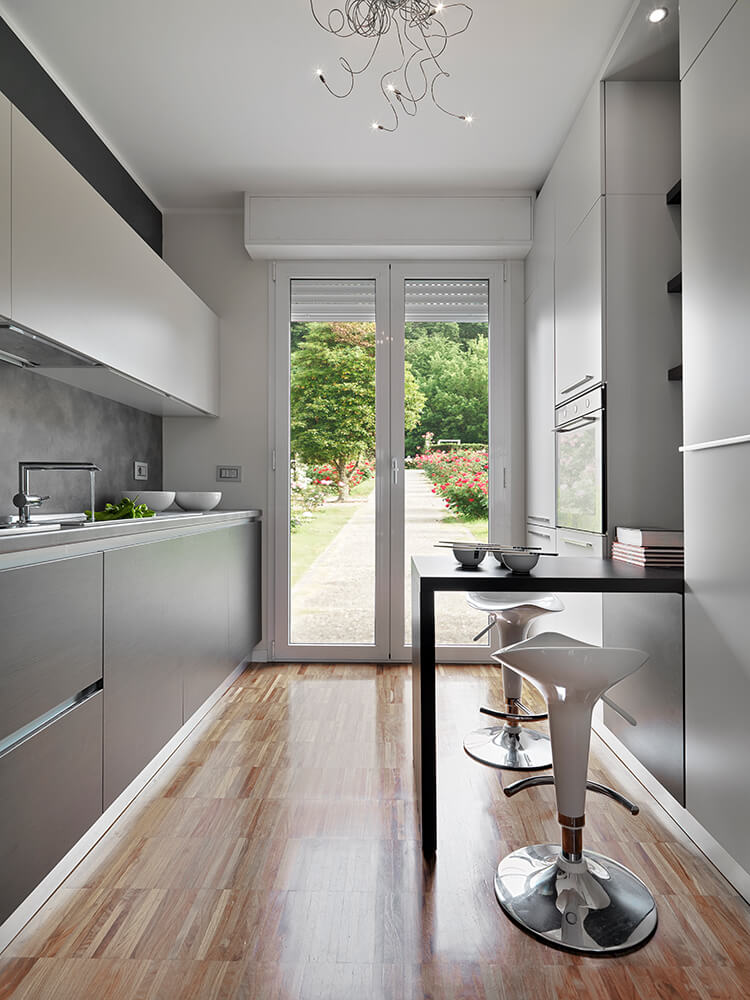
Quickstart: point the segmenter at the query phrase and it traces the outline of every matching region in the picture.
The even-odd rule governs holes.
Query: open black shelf
[[[682,294],[682,272],[680,272],[667,282],[667,291],[670,293]]]
[[[683,374],[682,363],[668,370],[667,375],[668,381],[682,381]]]
[[[667,205],[681,205],[681,180],[678,180],[676,184],[669,191],[666,196],[666,201]]]

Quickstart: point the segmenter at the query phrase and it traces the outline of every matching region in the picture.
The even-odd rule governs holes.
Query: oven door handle
[[[584,416],[579,418],[574,422],[553,428],[553,433],[566,433],[580,429],[588,425],[596,422],[599,418],[594,416]]]

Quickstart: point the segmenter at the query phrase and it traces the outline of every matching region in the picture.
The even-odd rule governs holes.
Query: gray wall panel
[[[104,398],[7,364],[0,363],[0,428],[2,443],[0,450],[0,514],[17,514],[11,502],[18,485],[18,461],[25,460],[93,461],[103,469],[97,476],[97,503],[99,507],[122,491],[162,489],[162,419]],[[66,472],[39,472],[32,474],[31,485],[34,492],[51,496],[41,511],[80,511],[89,507],[87,474]],[[135,459],[149,463],[149,480],[137,483],[133,478],[133,463]]]

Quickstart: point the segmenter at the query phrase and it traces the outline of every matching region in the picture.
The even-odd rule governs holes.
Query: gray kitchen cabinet
[[[527,299],[541,285],[551,285],[554,280],[555,222],[554,179],[551,175],[545,183],[544,188],[535,201],[533,219],[533,246],[526,259],[525,272],[525,295]]]
[[[73,697],[102,677],[102,557],[101,553],[1,571],[0,579],[0,743]]]
[[[638,83],[619,81],[608,81],[605,85],[605,116],[606,128],[604,148],[606,195],[657,195],[663,198],[680,176],[680,108],[679,84],[675,82],[658,82]]]
[[[179,729],[183,721],[182,680],[187,637],[183,634],[183,625],[189,616],[184,604],[189,598],[194,578],[187,562],[179,557],[185,538],[135,545],[104,553],[104,807],[108,807]],[[201,567],[193,566],[192,572],[198,574]]]
[[[207,414],[218,413],[218,317],[211,311],[30,122],[14,107],[11,114],[12,156],[12,318],[19,323]],[[49,374],[97,392],[99,369],[50,370]]]
[[[733,6],[742,4],[743,0],[720,0],[679,0],[679,37],[680,79],[684,78],[697,57]]]
[[[604,723],[659,782],[680,804],[685,805],[684,767],[683,648],[682,632],[683,600],[681,595],[672,594],[628,595],[603,595],[602,638],[604,646],[643,649],[650,657],[642,668],[610,689],[606,696],[621,712],[605,702],[603,712]]]
[[[172,609],[181,617],[181,633],[184,650],[182,665],[183,689],[183,721],[188,719],[229,674],[238,661],[231,662],[229,652],[229,578],[232,569],[237,528],[193,535],[180,541],[180,557],[189,586],[185,588],[179,608]]]
[[[750,724],[750,644],[748,640],[748,609],[750,605],[750,548],[743,525],[750,502],[750,443],[686,453],[684,457],[685,483],[685,735],[686,807],[744,869],[750,872]]]
[[[105,553],[104,622],[104,803],[109,805],[252,650],[259,638],[260,590],[260,522],[192,533],[175,539],[145,543]]]
[[[0,800],[2,804],[2,820],[0,828],[0,922],[7,918],[99,817],[102,811],[102,694],[100,690],[36,733],[0,755]]]
[[[750,2],[736,3],[682,81],[682,137],[683,143],[682,198],[683,347],[684,438],[687,445],[750,433],[750,394],[747,390],[747,373],[750,366],[750,339],[748,335],[750,255],[750,203],[747,197],[748,166],[750,161],[747,97],[750,86],[750,65],[747,58],[747,40],[750,35]]]
[[[11,317],[11,106],[9,101],[0,93],[0,316]]]
[[[261,522],[255,521],[248,524],[229,529],[226,533],[230,541],[228,555],[228,589],[230,670],[251,654],[261,637]]]
[[[562,403],[601,382],[603,378],[603,279],[604,211],[603,200],[599,198],[569,240],[558,248],[555,264],[555,398],[557,403]]]

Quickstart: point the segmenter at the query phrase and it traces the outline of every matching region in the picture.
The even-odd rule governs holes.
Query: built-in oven
[[[573,400],[560,405],[555,410],[556,463],[556,522],[558,527],[580,530],[603,534],[606,530],[605,515],[605,389],[601,386]]]

